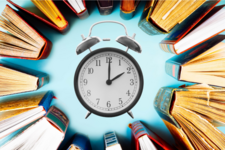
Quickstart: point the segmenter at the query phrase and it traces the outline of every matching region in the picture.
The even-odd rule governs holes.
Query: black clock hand
[[[111,80],[111,82],[123,75],[125,72],[124,72],[120,74],[115,77]]]
[[[113,83],[111,82],[123,75],[125,72],[124,72],[120,74],[115,77],[111,80],[107,80],[106,83],[107,85],[111,85]]]
[[[108,80],[110,80],[110,76],[111,70],[110,60],[109,59],[108,72]]]

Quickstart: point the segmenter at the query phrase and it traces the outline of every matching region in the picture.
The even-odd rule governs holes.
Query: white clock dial
[[[138,70],[133,62],[127,57],[121,53],[110,51],[103,52],[97,53],[87,59],[80,68],[78,76],[77,82],[78,91],[83,103],[93,110],[100,113],[105,114],[113,114],[120,112],[121,110],[125,110],[133,104],[137,97],[140,93],[140,86],[142,92],[142,88],[140,84],[140,76]]]

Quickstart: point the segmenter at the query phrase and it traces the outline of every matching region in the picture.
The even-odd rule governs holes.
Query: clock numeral
[[[126,94],[129,96],[130,96],[131,92],[130,94],[130,90],[128,90]]]
[[[86,79],[83,80],[85,86],[86,85],[88,84],[88,80]]]
[[[97,98],[96,100],[97,102],[97,106],[99,104],[100,98]]]
[[[119,103],[120,105],[123,104],[122,98],[119,98]]]
[[[121,60],[119,60],[119,66],[121,66]]]
[[[96,66],[101,66],[101,60],[96,60]]]
[[[112,63],[112,57],[106,57],[106,63]]]
[[[92,68],[88,68],[88,74],[93,74],[94,73],[94,69]]]
[[[130,79],[130,85],[133,86],[134,84],[134,79]]]
[[[128,67],[127,70],[127,74],[131,74],[131,67]]]
[[[107,103],[107,107],[110,108],[111,106],[111,104],[109,100]]]
[[[91,96],[91,90],[88,90],[87,92],[87,96]]]

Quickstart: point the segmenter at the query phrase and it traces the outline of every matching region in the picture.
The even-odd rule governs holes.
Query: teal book
[[[109,132],[105,133],[104,138],[106,150],[122,150],[122,148],[120,144],[119,143],[118,139],[116,135],[116,133],[111,131],[112,132]]]
[[[0,148],[2,150],[8,150],[17,149],[19,146],[19,149],[27,150],[44,149],[57,149],[64,138],[69,122],[68,118],[67,117],[61,110],[54,106],[52,106],[44,117],[43,117],[35,123],[13,138],[2,146]]]

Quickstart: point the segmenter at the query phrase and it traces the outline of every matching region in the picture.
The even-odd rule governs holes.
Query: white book
[[[68,1],[72,7],[76,10],[77,13],[79,13],[85,10],[85,8],[82,0],[68,0]]]
[[[153,143],[152,142],[147,135],[145,135],[141,137],[137,140],[139,140],[140,150],[157,150],[157,149]]]

